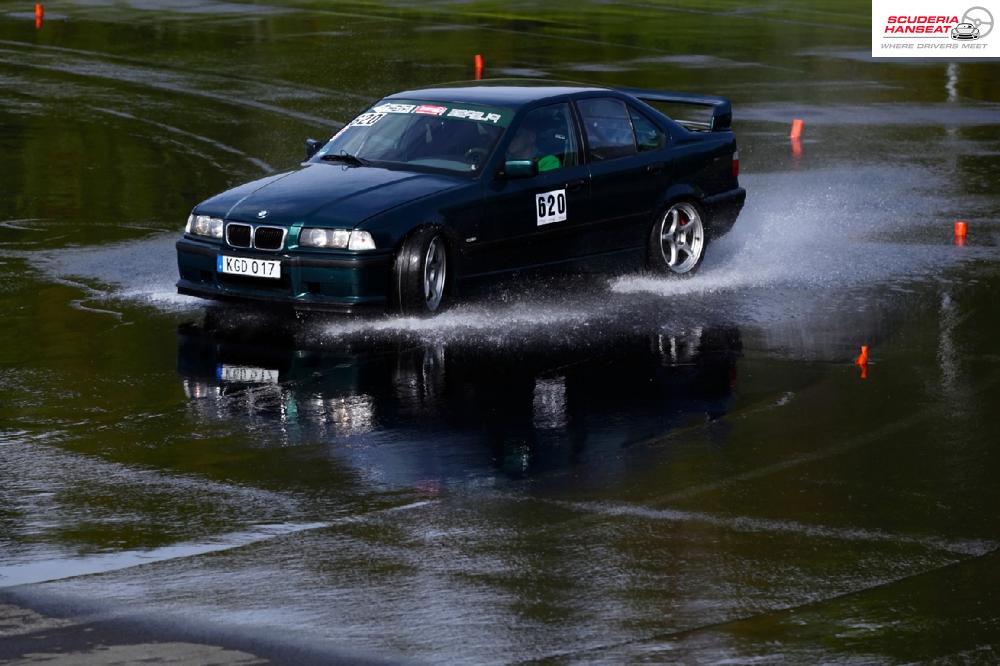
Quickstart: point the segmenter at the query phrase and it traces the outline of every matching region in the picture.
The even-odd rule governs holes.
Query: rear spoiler
[[[710,107],[711,114],[709,121],[699,120],[688,120],[674,119],[680,123],[693,129],[713,131],[730,130],[732,121],[732,109],[731,102],[726,98],[715,96],[686,93],[650,90],[635,88],[619,88],[618,90],[646,102],[654,102],[705,107]]]

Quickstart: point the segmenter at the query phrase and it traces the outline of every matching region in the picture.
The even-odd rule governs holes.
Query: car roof
[[[610,92],[609,88],[569,82],[523,79],[488,79],[490,80],[448,83],[437,86],[398,92],[388,96],[383,99],[406,99],[437,102],[465,103],[516,108],[541,100],[582,92]]]

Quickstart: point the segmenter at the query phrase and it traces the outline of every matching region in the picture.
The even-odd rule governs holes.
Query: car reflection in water
[[[199,419],[245,424],[269,446],[322,446],[325,451],[374,482],[395,486],[495,480],[570,472],[575,480],[617,474],[643,464],[641,456],[621,456],[623,447],[657,437],[679,427],[714,420],[726,413],[732,398],[741,343],[739,331],[730,327],[697,329],[675,334],[606,334],[556,342],[531,340],[500,344],[474,340],[429,341],[402,332],[329,340],[296,324],[248,319],[210,309],[203,324],[182,324],[178,331],[178,369],[193,411]]]

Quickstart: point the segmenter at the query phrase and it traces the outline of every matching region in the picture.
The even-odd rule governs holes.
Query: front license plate
[[[281,261],[254,259],[217,255],[217,272],[222,273],[273,279],[281,279]]]
[[[223,364],[217,367],[217,378],[223,382],[275,384],[279,382],[279,371],[275,369],[271,369],[247,366],[236,366]]]

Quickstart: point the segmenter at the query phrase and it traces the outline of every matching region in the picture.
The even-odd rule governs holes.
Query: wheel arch
[[[703,213],[705,212],[705,207],[704,203],[705,195],[704,191],[694,185],[683,183],[685,184],[674,184],[667,188],[661,196],[655,207],[654,224],[663,213],[673,204],[682,201],[687,201],[696,204]]]

